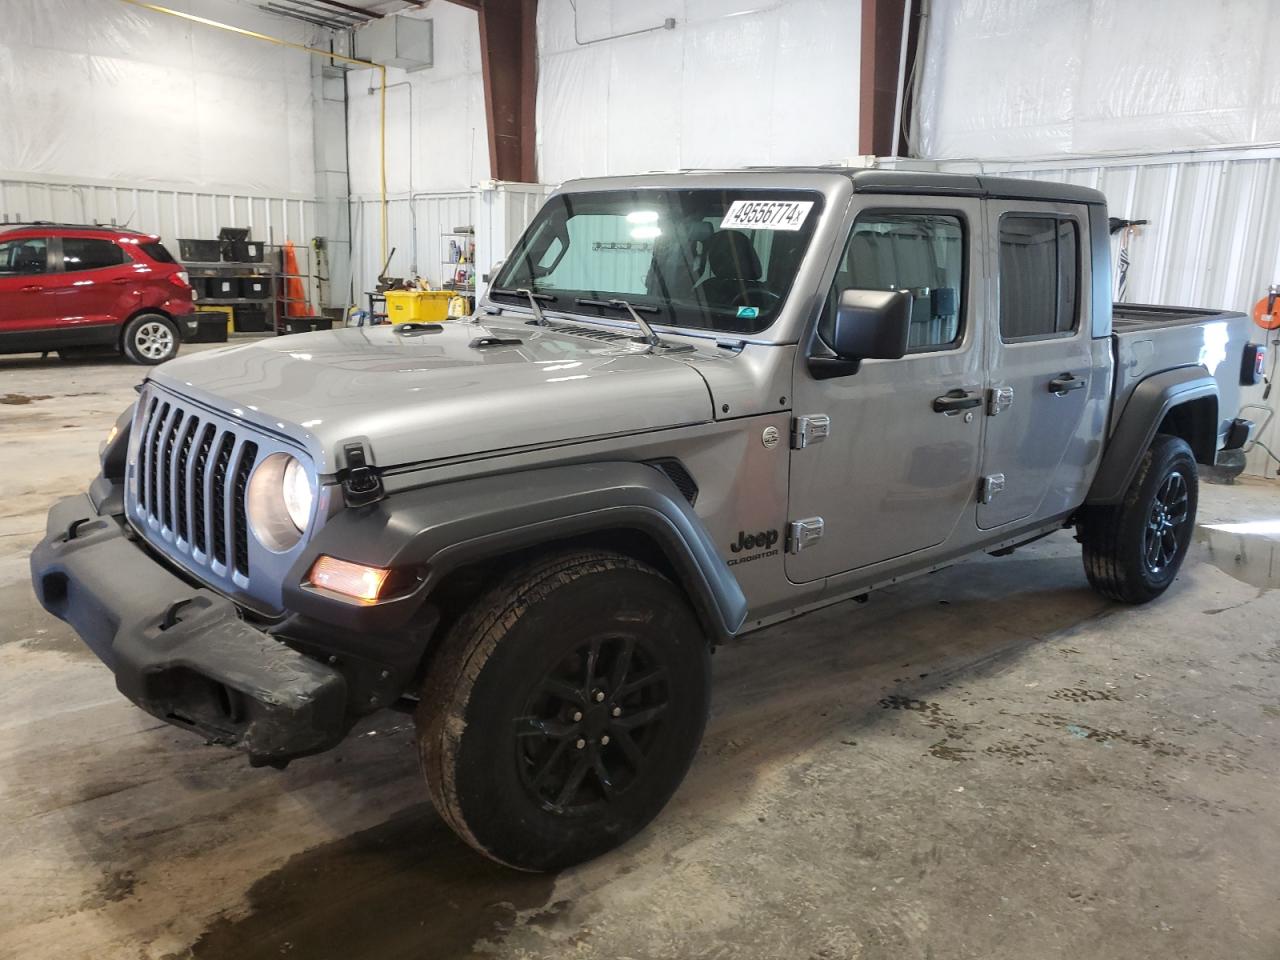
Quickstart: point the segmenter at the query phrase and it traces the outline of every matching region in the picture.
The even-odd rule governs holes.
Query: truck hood
[[[585,326],[538,327],[518,322],[456,322],[418,329],[382,326],[293,335],[179,357],[152,372],[155,383],[269,432],[285,435],[304,446],[321,474],[331,474],[343,465],[335,458],[345,441],[365,439],[376,465],[383,468],[705,422],[714,416],[707,383],[690,364],[651,352],[628,337]],[[481,338],[509,338],[519,343],[481,345]]]

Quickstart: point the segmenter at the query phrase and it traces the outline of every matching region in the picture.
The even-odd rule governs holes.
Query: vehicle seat
[[[13,262],[13,271],[22,274],[43,273],[46,269],[46,254],[44,248],[30,244],[26,244],[15,251]]]
[[[763,271],[760,259],[749,236],[738,230],[719,230],[711,235],[706,244],[709,275],[698,284],[697,289],[709,304],[728,305],[734,303],[747,291],[764,287],[761,277]]]
[[[693,299],[693,292],[705,269],[707,257],[707,243],[712,233],[712,226],[706,221],[697,221],[688,225],[684,240],[669,234],[663,234],[654,241],[652,262],[645,283],[647,293],[669,300],[688,301]]]

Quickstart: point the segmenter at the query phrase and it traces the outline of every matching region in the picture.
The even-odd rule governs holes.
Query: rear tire
[[[491,859],[524,871],[555,870],[591,859],[625,842],[658,814],[683,779],[701,739],[709,706],[709,644],[682,593],[656,570],[625,556],[597,551],[576,551],[549,555],[517,567],[479,597],[449,631],[429,672],[416,718],[421,763],[434,804],[446,822],[467,843]]]
[[[1179,437],[1158,434],[1142,459],[1123,501],[1119,505],[1085,507],[1077,524],[1086,573],[1093,588],[1108,598],[1131,604],[1146,603],[1161,595],[1175,579],[1190,543],[1195,524],[1198,495],[1197,466],[1190,446]]]
[[[179,347],[179,333],[175,324],[161,313],[145,313],[132,318],[124,327],[121,344],[124,355],[132,362],[145,365],[154,365],[167,361],[177,355]]]

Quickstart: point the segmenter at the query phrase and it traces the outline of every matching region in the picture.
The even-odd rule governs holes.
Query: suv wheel
[[[1179,437],[1158,435],[1144,456],[1123,502],[1117,506],[1085,508],[1078,525],[1087,576],[1092,586],[1105,596],[1127,603],[1145,603],[1161,595],[1174,580],[1187,551],[1195,524],[1198,495],[1197,465],[1189,445]]]
[[[135,317],[126,324],[122,336],[123,351],[128,359],[136,363],[147,365],[155,365],[173,358],[178,353],[179,341],[178,330],[171,320],[161,314],[147,313]]]
[[[461,838],[490,859],[524,870],[554,870],[587,860],[618,846],[640,830],[661,810],[684,777],[701,738],[708,712],[710,665],[708,641],[682,593],[661,573],[628,557],[594,550],[549,555],[518,567],[480,596],[450,630],[429,673],[416,719],[422,766],[436,809]]]

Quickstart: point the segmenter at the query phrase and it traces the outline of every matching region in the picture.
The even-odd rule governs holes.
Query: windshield
[[[606,301],[622,300],[646,310],[648,322],[742,334],[760,333],[777,318],[810,242],[823,204],[820,193],[789,190],[645,190],[559,194],[542,208],[495,279],[489,294],[499,302],[528,303],[520,289],[540,294],[545,308],[617,317]]]

